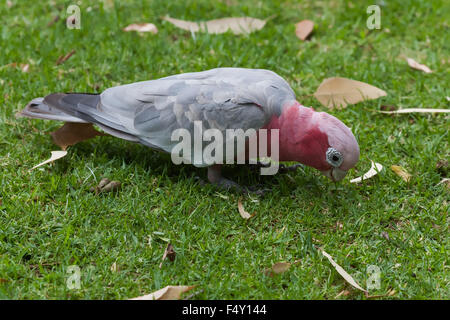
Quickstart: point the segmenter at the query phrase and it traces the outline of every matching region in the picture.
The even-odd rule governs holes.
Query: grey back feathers
[[[169,152],[178,141],[171,141],[171,134],[176,129],[183,128],[193,133],[194,121],[201,121],[204,129],[214,128],[223,132],[227,129],[259,129],[268,123],[273,116],[280,116],[284,102],[295,99],[295,95],[287,82],[273,72],[261,69],[219,68],[206,71],[176,75],[160,79],[141,82],[109,88],[99,95],[77,94],[54,94],[46,97],[43,102],[47,108],[55,108],[58,115],[62,113],[71,119],[79,119],[97,124],[108,133],[132,141],[138,141],[153,148]],[[59,120],[66,121],[61,116]]]

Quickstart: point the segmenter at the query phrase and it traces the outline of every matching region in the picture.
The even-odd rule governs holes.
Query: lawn
[[[450,7],[447,1],[381,1],[381,29],[368,30],[366,8],[375,1],[208,1],[118,1],[105,7],[101,1],[78,1],[81,12],[81,30],[68,29],[65,24],[67,1],[11,1],[1,1],[0,48],[0,299],[126,299],[152,292],[168,285],[197,285],[191,299],[336,299],[367,299],[364,293],[353,288],[339,275],[317,248],[324,248],[364,289],[368,278],[367,267],[375,264],[381,272],[379,289],[370,289],[370,295],[392,294],[385,299],[449,299],[448,232],[449,190],[445,183],[437,185],[449,172],[436,169],[436,162],[449,158],[449,116],[444,114],[387,115],[378,112],[383,104],[400,108],[448,108],[450,48],[448,19]],[[198,183],[196,176],[205,177],[207,171],[190,166],[173,166],[169,156],[113,137],[99,137],[70,147],[68,156],[51,164],[29,172],[31,167],[49,157],[51,150],[58,150],[48,135],[62,123],[14,117],[33,98],[55,92],[99,92],[111,86],[162,77],[178,73],[205,70],[217,67],[265,68],[275,71],[290,83],[301,103],[333,114],[351,127],[360,144],[362,159],[343,182],[335,184],[310,167],[290,174],[263,177],[243,166],[229,166],[225,172],[226,176],[244,185],[262,184],[273,192],[261,197],[218,191],[211,186]],[[388,95],[380,99],[362,102],[340,110],[327,110],[312,95],[323,79],[334,76],[345,77],[369,83],[386,91]],[[261,19],[273,16],[262,29],[248,35],[192,33],[177,28],[160,18],[168,14],[175,18],[195,21],[245,15]],[[123,182],[120,192],[96,195],[88,190],[105,177]],[[295,24],[304,18],[315,21],[315,32],[309,41],[300,41],[295,34]],[[375,177],[357,185],[348,181],[369,170],[371,160],[384,164],[384,170]],[[139,22],[153,22],[158,28],[158,34],[121,31],[126,25]],[[287,272],[270,277],[264,271],[279,261],[295,262]],[[67,284],[73,264],[80,269],[80,289],[71,289]],[[429,74],[410,68],[406,62],[406,56],[426,65],[434,72]],[[174,261],[165,260],[159,268],[167,242],[171,242],[177,255]],[[389,168],[398,164],[413,175],[407,183]],[[241,196],[244,208],[255,216],[248,220],[241,219],[236,205]],[[72,50],[77,52],[60,66],[54,62]],[[23,72],[19,64],[29,64],[29,72]],[[48,26],[57,14],[60,20]]]

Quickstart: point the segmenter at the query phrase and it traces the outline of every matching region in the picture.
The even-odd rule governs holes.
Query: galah
[[[195,122],[201,121],[202,127],[217,129],[224,133],[228,129],[269,129],[278,129],[279,161],[294,161],[317,169],[334,181],[342,180],[350,168],[355,166],[359,158],[359,146],[350,129],[342,122],[330,114],[302,106],[296,99],[294,92],[286,81],[274,72],[262,69],[228,68],[218,68],[206,71],[180,74],[159,79],[128,84],[109,88],[99,94],[69,93],[56,93],[32,100],[21,113],[23,116],[69,122],[93,123],[108,134],[130,141],[137,142],[154,149],[170,153],[178,142],[171,139],[172,131],[183,128],[193,133]],[[193,164],[200,167],[208,166],[208,180],[212,183],[224,188],[236,188],[242,190],[237,184],[221,176],[221,164],[201,163]]]

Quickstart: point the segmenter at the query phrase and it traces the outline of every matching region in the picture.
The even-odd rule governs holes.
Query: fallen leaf
[[[304,41],[305,40],[309,37],[313,30],[314,26],[314,22],[310,20],[303,20],[296,24],[296,36],[300,39]]]
[[[383,231],[382,233],[381,231],[381,234],[385,239],[389,241],[390,239],[389,234],[387,232]]]
[[[115,261],[111,266],[110,268],[111,272],[115,272],[119,271],[119,269]]]
[[[74,145],[79,142],[93,138],[97,136],[103,136],[108,135],[94,129],[93,125],[89,123],[79,123],[67,122],[61,127],[55,131],[50,133],[52,137],[55,144],[59,146],[64,150],[66,150],[68,146]]]
[[[108,178],[102,178],[99,183],[97,187],[100,190],[105,187],[105,186],[111,182]]]
[[[168,243],[166,247],[165,251],[163,255],[162,260],[159,266],[159,268],[161,268],[163,263],[166,258],[169,258],[170,261],[174,261],[176,256],[176,252],[175,252],[173,247],[171,243]]]
[[[444,179],[440,181],[437,185],[445,184],[448,189],[450,189],[450,178],[444,178]]]
[[[358,183],[362,181],[370,178],[374,176],[380,172],[383,168],[383,166],[382,165],[378,163],[373,163],[375,162],[371,161],[371,167],[368,172],[366,172],[363,176],[355,178],[351,180],[350,179],[350,183]]]
[[[371,85],[355,80],[337,77],[324,79],[314,94],[317,100],[323,105],[329,108],[337,107],[340,108],[344,108],[349,104],[354,104],[366,100],[374,99],[388,95],[385,91]]]
[[[235,34],[250,33],[254,31],[262,29],[266,23],[268,19],[264,20],[248,17],[236,17],[225,18],[213,20],[202,22],[196,23],[198,22],[186,21],[172,18],[166,15],[163,19],[184,30],[195,32],[201,31],[210,33],[211,34],[219,34],[224,33],[230,30]]]
[[[270,268],[265,270],[265,274],[272,277],[275,275],[273,274],[280,274],[285,272],[290,269],[291,263],[285,262],[277,262]]]
[[[181,294],[187,292],[197,286],[193,285],[195,286],[167,286],[159,290],[154,292],[147,295],[142,296],[130,299],[131,300],[179,300],[181,296]]]
[[[109,192],[118,190],[121,186],[121,183],[118,181],[111,181],[107,178],[103,178],[96,187],[89,188],[91,192],[95,192],[95,194],[98,194],[102,192]]]
[[[440,109],[420,108],[410,108],[408,109],[401,109],[393,111],[378,111],[381,113],[390,114],[394,114],[413,113],[446,113],[450,112],[450,109]]]
[[[350,295],[350,291],[346,290],[341,291],[337,296],[336,294],[335,299],[341,296],[346,296]]]
[[[425,65],[421,64],[417,62],[413,59],[411,58],[407,58],[407,62],[410,67],[414,69],[422,71],[426,73],[432,73],[432,71]]]
[[[0,67],[0,69],[2,69],[8,67],[14,68],[19,67],[22,72],[29,72],[29,64],[19,63],[21,64],[15,63],[17,62],[13,62],[8,64],[7,64]]]
[[[47,160],[37,165],[30,169],[30,171],[41,166],[59,159],[62,158],[67,155],[67,151],[51,151],[51,157]]]
[[[119,190],[121,186],[121,182],[117,181],[111,181],[100,190],[100,192],[108,192],[115,191]]]
[[[123,27],[123,31],[127,32],[131,31],[144,32],[150,32],[154,34],[156,34],[158,31],[157,27],[154,24],[150,23],[141,23],[139,24],[131,24],[124,28]]]
[[[368,293],[368,291],[359,286],[357,282],[339,265],[335,262],[331,256],[322,249],[320,247],[319,249],[322,253],[330,262],[339,274],[350,284],[354,287],[366,293]]]
[[[403,167],[396,165],[391,165],[391,170],[404,180],[405,182],[409,182],[412,176],[412,175],[407,172]]]
[[[242,218],[246,219],[246,220],[251,218],[251,217],[255,214],[251,215],[246,211],[244,209],[240,198],[238,201],[238,210]]]
[[[57,60],[56,63],[56,65],[59,65],[63,63],[69,59],[73,54],[77,51],[73,50],[71,51],[65,55],[60,56]]]
[[[21,68],[22,72],[26,72],[25,73],[29,71],[29,64],[20,64],[20,70]]]

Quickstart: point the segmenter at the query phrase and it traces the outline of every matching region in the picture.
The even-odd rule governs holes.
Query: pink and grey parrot
[[[338,119],[324,112],[317,112],[298,103],[292,89],[285,80],[272,71],[261,69],[229,68],[218,68],[207,71],[181,74],[154,80],[140,82],[108,88],[100,94],[64,93],[56,93],[32,100],[20,114],[26,117],[95,124],[106,133],[129,141],[137,142],[154,149],[170,153],[178,141],[172,141],[171,135],[174,130],[181,128],[194,132],[194,121],[200,121],[205,129],[212,128],[217,129],[224,133],[226,129],[279,129],[279,161],[294,161],[317,169],[334,181],[342,180],[349,169],[355,166],[359,158],[359,146],[350,129]],[[210,182],[226,189],[235,188],[242,190],[236,183],[221,176],[221,164],[196,163],[195,166],[208,166],[208,178]]]

